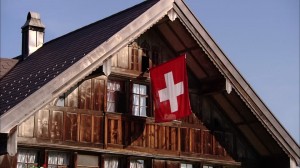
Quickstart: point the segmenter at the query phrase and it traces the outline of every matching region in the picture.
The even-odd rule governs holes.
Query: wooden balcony
[[[32,143],[38,146],[42,143],[54,146],[57,145],[66,145],[75,147],[87,147],[107,150],[128,152],[132,151],[155,155],[155,154],[172,156],[177,157],[196,157],[226,160],[232,160],[227,151],[221,146],[216,137],[222,138],[225,134],[221,132],[211,132],[206,127],[201,124],[190,124],[180,121],[176,121],[165,123],[155,123],[153,118],[147,117],[141,117],[118,113],[103,113],[98,111],[86,110],[81,110],[72,108],[60,107],[48,107],[35,114],[33,119],[26,121],[19,126],[19,141],[23,144]],[[33,130],[30,133],[22,130]]]
[[[105,123],[107,123],[105,127],[105,148],[110,149],[120,149],[131,150],[150,153],[153,154],[163,154],[181,156],[212,158],[232,159],[227,152],[218,141],[215,135],[224,136],[226,133],[218,132],[211,132],[202,125],[183,124],[181,121],[176,121],[165,123],[155,123],[153,118],[140,117],[134,116],[124,115],[117,113],[106,113],[105,118]]]

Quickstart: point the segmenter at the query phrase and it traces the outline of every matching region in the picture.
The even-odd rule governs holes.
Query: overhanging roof
[[[181,0],[164,0],[160,1],[148,1],[112,16],[78,30],[47,43],[40,49],[30,56],[0,81],[0,87],[7,91],[0,99],[2,107],[1,108],[0,128],[1,132],[7,132],[16,125],[23,121],[25,118],[44,106],[81,80],[86,76],[102,65],[104,61],[117,51],[133,40],[140,36],[145,31],[158,22],[170,11],[174,11],[182,23],[197,42],[226,79],[230,82],[236,92],[247,105],[259,121],[272,136],[288,155],[294,159],[299,166],[300,162],[300,152],[298,144],[296,143],[264,104],[221,50],[186,6]],[[16,95],[13,90],[18,88],[22,91],[20,95]],[[44,60],[46,64],[37,64],[37,60]],[[45,59],[52,59],[57,60],[49,64]],[[22,76],[18,76],[19,72],[24,72]],[[27,67],[33,67],[30,71]],[[37,87],[30,88],[32,85]],[[66,43],[70,45],[61,45]],[[98,35],[96,39],[94,35]]]

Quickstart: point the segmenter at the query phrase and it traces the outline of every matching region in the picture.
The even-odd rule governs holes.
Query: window
[[[193,168],[193,165],[191,164],[185,163],[181,163],[180,168]]]
[[[104,168],[119,168],[120,167],[119,164],[119,159],[116,157],[104,157]]]
[[[203,168],[215,168],[213,166],[207,165],[203,165]]]
[[[148,97],[147,92],[147,86],[145,85],[137,84],[133,84],[132,89],[132,114],[138,116],[147,116],[147,101]]]
[[[67,168],[69,164],[69,157],[67,153],[61,152],[50,151],[48,154],[48,168]]]
[[[130,162],[130,168],[144,168],[145,166],[144,160],[138,159],[131,159]]]
[[[28,150],[20,149],[18,153],[17,164],[17,168],[25,168],[35,166],[39,165],[38,164],[37,155],[37,151],[33,150]]]
[[[139,48],[136,42],[134,42],[129,49],[131,49],[130,62],[130,69],[135,71],[139,71],[140,69],[139,62],[140,64],[139,52]]]
[[[124,101],[124,94],[123,83],[120,81],[118,81],[108,80],[107,87],[107,111],[110,112],[122,112],[120,111],[125,109],[121,109],[121,105],[122,105],[126,104],[122,101]]]
[[[77,155],[77,168],[87,168],[85,167],[92,168],[98,168],[99,166],[98,167],[99,160],[98,156],[86,155]]]

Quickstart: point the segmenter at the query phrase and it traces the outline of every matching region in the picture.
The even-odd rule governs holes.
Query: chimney
[[[40,16],[38,13],[34,12],[28,12],[27,19],[26,23],[22,26],[22,58],[24,59],[34,52],[42,46],[44,42],[44,35],[45,27],[41,21]]]

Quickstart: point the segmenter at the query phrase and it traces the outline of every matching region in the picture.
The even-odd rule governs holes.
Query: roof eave
[[[300,149],[298,145],[278,121],[246,81],[239,72],[230,61],[223,52],[217,45],[213,39],[195,17],[184,3],[180,0],[175,0],[175,4],[174,9],[181,21],[195,38],[199,44],[207,54],[220,71],[225,78],[228,79],[238,93],[258,119],[270,133],[277,142],[287,153],[291,157],[296,161],[297,165],[300,165]]]

